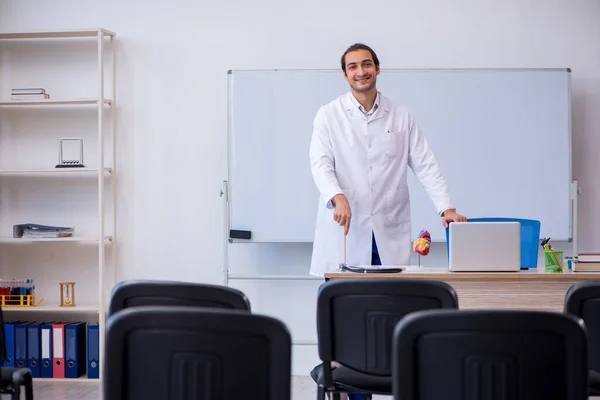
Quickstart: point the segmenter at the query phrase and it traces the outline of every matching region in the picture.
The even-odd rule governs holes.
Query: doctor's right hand
[[[341,194],[337,194],[337,195],[333,197],[333,203],[335,206],[334,216],[334,220],[344,227],[344,235],[347,236],[350,226],[351,216],[351,212],[349,203],[345,195]]]

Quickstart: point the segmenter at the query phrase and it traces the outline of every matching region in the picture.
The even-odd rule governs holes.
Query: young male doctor
[[[445,179],[423,134],[409,111],[377,91],[376,82],[380,69],[379,59],[371,48],[362,44],[354,44],[348,48],[340,60],[344,78],[350,85],[350,92],[340,96],[319,109],[314,120],[314,128],[310,145],[310,164],[313,177],[320,194],[310,273],[317,276],[336,271],[343,260],[343,240],[346,235],[346,263],[353,265],[409,265],[411,250],[411,221],[407,175],[409,166],[427,191],[441,218],[444,228],[451,222],[465,222],[467,218],[457,213],[453,205]]]

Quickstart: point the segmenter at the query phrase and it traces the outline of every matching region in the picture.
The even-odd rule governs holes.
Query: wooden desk
[[[333,280],[342,279],[369,279],[378,278],[401,279],[421,279],[442,281],[451,285],[456,291],[458,297],[459,309],[474,309],[491,308],[547,310],[563,312],[565,293],[573,284],[584,281],[600,280],[600,272],[580,272],[546,273],[541,269],[516,272],[450,272],[446,269],[424,268],[420,270],[415,267],[401,273],[385,274],[361,274],[348,272],[330,273],[325,274],[326,278]]]

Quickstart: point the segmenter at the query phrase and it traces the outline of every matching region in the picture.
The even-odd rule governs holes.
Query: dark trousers
[[[371,265],[382,265],[377,246],[374,234],[373,232],[372,241],[372,250]]]

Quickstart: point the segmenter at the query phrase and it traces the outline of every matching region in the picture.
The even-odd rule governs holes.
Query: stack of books
[[[45,89],[41,88],[23,88],[19,89],[11,89],[11,100],[24,100],[28,101],[35,100],[42,100],[49,99],[50,95],[46,93]]]
[[[13,225],[13,238],[52,238],[73,237],[74,227],[69,227],[49,226],[30,223],[26,224]]]
[[[600,271],[600,253],[582,253],[584,254],[579,254],[577,260],[574,261],[571,268],[575,271]]]

